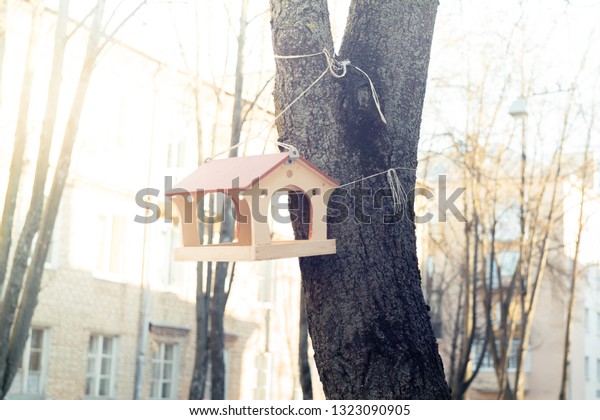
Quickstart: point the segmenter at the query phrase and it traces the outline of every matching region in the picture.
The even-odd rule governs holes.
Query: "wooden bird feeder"
[[[305,159],[299,156],[297,150],[293,149],[288,153],[284,153],[213,160],[206,163],[173,187],[166,195],[173,198],[180,215],[183,247],[175,249],[174,256],[175,261],[253,261],[283,258],[332,254],[336,253],[336,244],[334,239],[327,239],[327,225],[326,221],[327,203],[332,192],[339,184]],[[305,193],[310,203],[310,231],[308,240],[280,241],[273,241],[267,217],[273,194],[280,190],[285,190]],[[235,206],[236,219],[235,240],[231,243],[200,245],[196,207],[206,193],[220,192],[228,196]]]

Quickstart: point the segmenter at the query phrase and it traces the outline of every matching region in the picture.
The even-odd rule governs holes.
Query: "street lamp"
[[[521,241],[523,241],[525,237],[525,187],[526,165],[526,118],[528,114],[527,111],[527,101],[522,97],[518,97],[512,104],[509,110],[509,113],[513,118],[521,120],[521,126],[522,130],[521,137],[521,174],[520,197],[521,201],[520,206],[520,217]]]
[[[509,114],[517,120],[521,120],[521,183],[519,191],[520,195],[520,224],[521,236],[519,242],[519,274],[521,286],[521,292],[522,296],[521,305],[521,310],[524,311],[525,296],[528,288],[527,274],[524,265],[523,257],[526,234],[526,197],[525,193],[526,169],[526,133],[527,101],[522,97],[518,97],[512,104],[509,110]],[[524,381],[524,376],[520,375],[519,382]]]

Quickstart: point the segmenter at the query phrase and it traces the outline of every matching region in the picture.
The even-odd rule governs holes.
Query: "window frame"
[[[59,220],[58,218],[53,229],[53,230],[48,248],[46,259],[44,263],[44,269],[57,270],[60,265],[60,240],[59,242],[60,232]],[[39,233],[40,232],[36,232],[32,238],[31,247],[31,252],[28,258],[27,263],[28,267],[31,264],[33,253],[37,244]]]
[[[584,359],[584,380],[587,382],[591,381],[590,380],[590,360],[589,356],[585,356]]]
[[[84,390],[84,397],[87,399],[115,399],[117,395],[118,369],[119,337],[115,335],[97,334],[90,334],[88,342],[87,360]],[[111,363],[110,372],[108,375],[109,383],[108,387],[109,395],[99,395],[100,389],[100,381],[106,378],[106,374],[102,374],[102,362],[105,356],[102,351],[105,338],[113,340],[110,358]],[[95,354],[93,354],[94,362],[94,371],[92,375],[88,372],[88,368],[92,354],[90,352],[90,343],[94,338],[99,339],[96,348]],[[93,381],[92,394],[87,394],[87,382],[91,375]]]
[[[273,358],[271,352],[263,352],[257,354],[255,358],[255,363],[256,381],[254,389],[254,400],[271,400],[271,384],[272,378]]]
[[[46,395],[47,389],[48,374],[50,347],[50,329],[46,327],[40,327],[32,326],[29,331],[29,335],[24,350],[20,365],[10,388],[7,394],[7,398],[12,399],[16,399],[25,397],[30,398],[35,397],[44,399]],[[41,331],[42,335],[41,342],[42,346],[40,350],[40,367],[39,380],[36,392],[28,392],[28,385],[30,373],[31,349],[31,342],[34,331]],[[14,389],[19,374],[21,387],[18,391]]]
[[[590,332],[590,323],[589,308],[584,308],[584,331],[586,334]]]
[[[159,400],[170,400],[178,398],[178,393],[180,361],[181,343],[174,341],[154,340],[153,345],[159,348],[154,348],[151,355],[150,372],[150,391],[149,398]],[[170,381],[171,386],[170,391],[170,395],[166,397],[161,395],[163,386],[166,382],[164,376],[165,359],[164,358],[166,346],[173,346],[173,352],[172,367]],[[159,379],[155,378],[154,369],[156,363],[159,363]],[[159,354],[159,358],[156,357],[157,353]]]
[[[94,263],[93,276],[96,278],[115,281],[123,281],[127,276],[127,260],[126,245],[128,238],[127,218],[124,214],[118,213],[103,212],[98,214],[97,219],[98,226],[100,227],[99,236],[97,240],[98,247]],[[119,230],[120,240],[118,241],[119,247],[117,252],[113,246],[115,235],[115,224],[119,218],[123,228]],[[112,261],[113,255],[117,255],[120,259],[116,262]],[[118,266],[113,272],[113,263]]]
[[[494,365],[492,356],[487,344],[487,340],[485,338],[475,340],[471,349],[471,360],[474,367],[476,366],[480,353],[484,348],[484,344],[486,344],[485,349],[486,353],[479,371],[486,372],[494,371]],[[517,347],[519,343],[519,339],[513,338],[510,347],[508,358],[507,372],[516,372],[517,354]],[[524,372],[531,372],[531,352],[529,346],[525,352]],[[499,346],[499,340],[496,340],[496,346]]]

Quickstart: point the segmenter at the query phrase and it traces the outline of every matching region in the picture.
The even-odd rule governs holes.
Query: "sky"
[[[574,104],[570,110],[568,151],[583,151],[587,129],[594,114],[599,91],[600,57],[598,49],[600,34],[595,28],[600,19],[600,3],[593,0],[507,0],[503,1],[479,0],[440,0],[430,63],[428,87],[422,126],[421,150],[443,149],[449,145],[443,133],[454,132],[460,137],[474,131],[485,131],[473,125],[474,106],[472,97],[467,97],[465,85],[485,84],[483,99],[485,113],[493,112],[501,97],[499,117],[494,128],[488,134],[492,140],[501,144],[515,140],[520,123],[508,115],[509,106],[518,96],[525,96],[528,104],[527,132],[530,154],[548,160],[553,153],[563,126],[564,115],[569,103]],[[204,0],[151,0],[119,31],[117,38],[180,71],[194,73],[197,68],[202,79],[209,83],[224,84],[232,91],[241,0],[216,1]],[[268,0],[250,0],[248,4],[248,28],[245,54],[246,90],[251,96],[261,83],[251,83],[252,79],[262,80],[274,72],[275,63],[272,55]],[[329,9],[335,45],[340,46],[350,0],[329,0]],[[107,0],[107,15],[112,15],[109,32],[138,5],[138,1]],[[78,19],[84,18],[95,4],[95,0],[71,1],[71,17]],[[598,124],[594,123],[592,148],[600,155]],[[262,97],[262,106],[269,108],[273,107],[269,87]],[[48,5],[58,4],[58,0],[51,0]]]

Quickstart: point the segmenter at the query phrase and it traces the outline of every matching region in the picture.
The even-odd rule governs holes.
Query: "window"
[[[589,358],[588,356],[585,356],[584,363],[584,376],[586,381],[589,381],[590,377],[590,373]]]
[[[89,340],[87,364],[87,369],[85,389],[85,395],[90,397],[105,398],[115,398],[116,392],[117,344],[118,344],[117,337],[110,337],[99,335],[92,335]]]
[[[513,340],[510,347],[508,365],[508,370],[516,370],[518,363],[518,353],[520,344],[520,340],[514,339]]]
[[[589,309],[587,308],[585,308],[584,315],[584,329],[586,333],[588,333],[590,329],[589,326]]]
[[[166,227],[162,227],[155,241],[151,241],[152,255],[156,264],[156,268],[152,270],[151,276],[155,276],[157,283],[161,283],[168,288],[172,288],[182,284],[182,280],[184,273],[182,272],[184,268],[182,264],[173,262],[174,249],[180,246],[180,240],[181,236],[179,232],[179,227],[173,224]]]
[[[492,319],[494,327],[499,328],[501,328],[500,327],[502,323],[502,305],[500,302],[496,302],[494,303],[493,304],[493,319]]]
[[[430,307],[430,317],[434,334],[437,339],[441,339],[443,331],[442,314],[442,304],[443,290],[436,289],[431,291],[429,298],[428,297],[427,302]]]
[[[45,266],[47,268],[56,268],[59,264],[59,249],[57,237],[59,236],[59,228],[57,219],[51,238],[46,257]],[[31,257],[35,249],[37,242],[39,233],[37,231],[32,239],[31,252],[30,256],[28,259],[28,266],[31,262]]]
[[[178,355],[178,344],[173,343],[155,342],[152,360],[152,373],[151,392],[150,397],[154,399],[174,399],[177,397]]]
[[[598,358],[597,361],[597,367],[596,371],[597,375],[596,381],[600,383],[600,358]]]
[[[266,352],[261,354],[258,354],[255,361],[256,365],[257,380],[255,389],[254,398],[257,400],[266,400],[270,399],[271,377],[271,372],[272,360],[270,352]]]
[[[272,298],[274,282],[272,280],[273,274],[276,270],[277,265],[276,262],[270,261],[265,261],[263,264],[263,276],[259,279],[259,284],[257,300],[260,305],[269,306],[272,304]]]
[[[425,272],[428,279],[432,279],[435,271],[435,261],[434,256],[431,255],[427,257],[426,262]]]
[[[185,146],[186,144],[185,139],[178,138],[175,140],[170,141],[168,145],[167,156],[167,167],[172,168],[181,168],[185,166],[186,160],[186,153]]]
[[[495,261],[491,261],[490,255],[488,255],[486,259],[485,275],[485,279],[486,287],[489,287],[490,283],[492,289],[497,289],[499,286],[498,267]],[[490,280],[490,274],[491,276],[491,282]]]
[[[512,277],[516,271],[519,260],[520,255],[518,251],[509,251],[507,252],[501,252],[497,255],[500,266],[500,272],[502,277]]]
[[[50,337],[49,330],[45,329],[33,328],[30,332],[28,340],[25,347],[20,367],[16,375],[8,394],[11,396],[21,395],[42,397],[45,394],[46,386]]]
[[[104,215],[100,215],[98,221],[99,236],[98,241],[98,252],[97,256],[96,269],[103,273],[122,274],[124,269],[125,243],[125,233],[126,227],[125,216],[119,215],[114,215],[108,216]]]
[[[520,236],[520,207],[517,205],[513,205],[509,207],[500,205],[497,214],[497,224],[495,236],[496,241],[503,242],[510,242],[518,240]]]
[[[471,359],[472,365],[474,369],[476,367],[480,357],[481,357],[481,353],[484,349],[485,339],[476,339],[473,344]],[[493,370],[494,366],[492,357],[489,351],[486,348],[485,351],[480,369],[482,371],[488,371]]]
[[[518,265],[519,259],[519,251],[508,251],[506,252],[500,252],[495,255],[495,261],[493,261],[492,272],[491,285],[493,289],[497,289],[499,287],[500,283],[498,276],[498,271],[499,269],[501,278],[511,278],[514,274]],[[486,281],[489,285],[490,273],[490,259],[488,255],[486,266],[486,274],[485,272]]]
[[[515,371],[517,367],[519,345],[520,341],[517,339],[513,339],[509,350],[507,371]],[[485,340],[481,339],[477,339],[473,344],[471,360],[474,368],[478,362]],[[494,369],[493,358],[491,352],[488,347],[485,354],[483,357],[481,368],[482,371]],[[529,373],[530,369],[530,352],[528,349],[525,353],[525,361],[524,370]],[[500,350],[500,341],[496,340],[496,347],[499,352]]]

